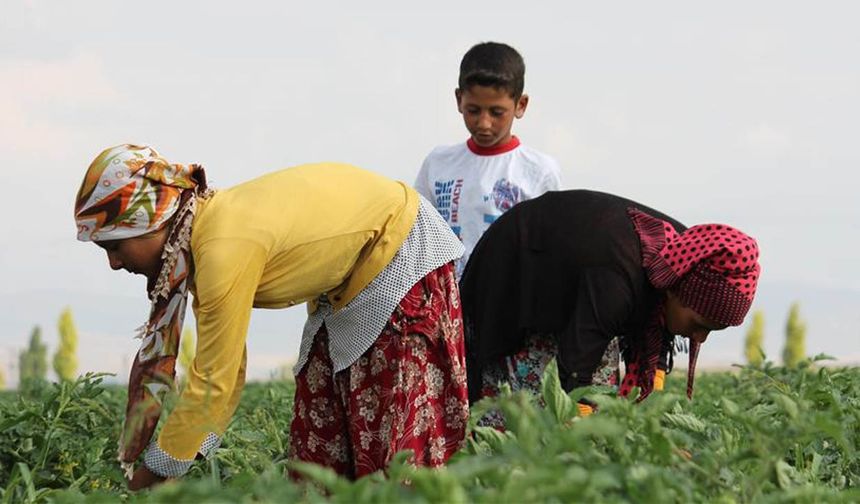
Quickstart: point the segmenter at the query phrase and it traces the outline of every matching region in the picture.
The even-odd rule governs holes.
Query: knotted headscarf
[[[104,150],[90,165],[76,199],[75,212],[79,241],[120,240],[144,235],[169,225],[168,235],[161,257],[161,268],[156,281],[148,283],[148,294],[151,304],[149,320],[138,329],[137,337],[142,339],[141,347],[136,356],[130,372],[126,416],[119,443],[119,459],[128,474],[133,463],[148,444],[159,419],[165,393],[174,388],[175,364],[185,313],[189,283],[193,277],[193,263],[190,250],[191,226],[198,199],[210,196],[202,166],[170,164],[150,147],[125,144]]]
[[[676,294],[683,305],[690,308],[700,315],[717,323],[732,326],[740,325],[752,304],[760,274],[758,245],[753,238],[734,228],[723,224],[706,224],[694,226],[679,234],[671,224],[635,209],[629,209],[628,213],[640,238],[643,266],[652,285],[661,291],[670,290]],[[640,388],[639,402],[653,391],[653,380],[661,353],[672,346],[665,343],[671,337],[665,329],[665,297],[661,296],[654,308],[654,312],[642,338],[627,345],[625,356],[627,372],[619,392],[626,397],[635,385]],[[687,391],[688,397],[692,397],[696,363],[701,344],[690,340]]]

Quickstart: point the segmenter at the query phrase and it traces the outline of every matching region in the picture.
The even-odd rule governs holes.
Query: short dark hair
[[[516,50],[506,44],[494,42],[483,42],[474,46],[466,52],[461,61],[458,85],[459,89],[464,90],[474,85],[487,86],[504,89],[516,100],[523,94],[525,67],[524,60]]]

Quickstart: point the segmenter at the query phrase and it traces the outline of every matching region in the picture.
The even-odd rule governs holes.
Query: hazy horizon
[[[81,371],[120,367],[119,362],[137,349],[130,334],[148,315],[142,280],[109,269],[102,250],[75,240],[72,203],[87,164],[104,147],[126,142],[151,144],[172,162],[202,163],[213,186],[226,187],[279,168],[320,160],[349,162],[411,184],[425,155],[436,145],[459,143],[467,137],[453,97],[460,57],[472,44],[487,40],[507,41],[524,55],[529,108],[513,129],[524,143],[554,156],[561,166],[563,187],[602,190],[643,202],[686,223],[727,222],[756,237],[762,252],[762,288],[753,308],[767,308],[770,340],[779,337],[790,300],[798,300],[810,324],[809,350],[834,349],[844,356],[860,356],[860,260],[860,216],[857,135],[860,112],[860,32],[856,27],[860,5],[850,2],[724,2],[706,5],[683,2],[595,4],[582,2],[496,3],[490,11],[476,5],[442,1],[415,7],[396,2],[307,4],[296,7],[272,0],[240,5],[218,2],[152,2],[134,10],[107,0],[65,3],[30,0],[7,0],[0,9],[0,209],[9,218],[0,249],[0,321],[0,367],[6,372],[35,324],[42,324],[47,342],[55,341],[58,311],[69,304],[79,317]],[[300,308],[277,313],[255,313],[249,344],[250,375],[264,376],[267,366],[296,354],[304,311]],[[703,366],[722,363],[728,355],[741,355],[743,326],[702,351]]]

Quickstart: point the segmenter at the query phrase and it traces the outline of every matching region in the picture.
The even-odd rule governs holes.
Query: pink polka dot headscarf
[[[676,293],[682,303],[704,317],[720,324],[736,326],[741,324],[753,301],[760,273],[758,245],[754,239],[735,228],[722,224],[705,224],[694,226],[679,234],[671,225],[637,210],[630,212],[641,239],[643,252],[643,265],[653,286],[659,289],[669,289]]]
[[[753,238],[732,227],[721,224],[705,224],[692,227],[679,234],[671,224],[632,208],[627,211],[640,239],[643,266],[651,284],[656,288],[675,292],[682,303],[704,317],[716,323],[734,326],[741,324],[752,303],[760,273],[758,245]],[[618,392],[626,397],[635,386],[640,388],[639,402],[652,393],[654,378],[663,344],[664,321],[662,300],[655,309],[655,313],[640,339],[631,343],[625,356],[627,372]],[[692,399],[696,364],[701,343],[690,341],[689,362],[687,373],[687,395]]]

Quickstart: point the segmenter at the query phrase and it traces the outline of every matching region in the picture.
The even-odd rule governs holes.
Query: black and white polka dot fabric
[[[317,311],[309,316],[304,327],[298,360],[293,373],[298,374],[305,364],[315,335],[324,322],[329,335],[329,353],[336,373],[352,364],[375,342],[396,307],[412,286],[433,270],[460,257],[464,252],[464,246],[432,205],[425,198],[420,197],[419,208],[415,222],[408,236],[390,263],[351,301],[338,312],[333,312],[330,304],[322,297]]]
[[[156,441],[152,441],[148,447],[144,459],[144,463],[148,469],[159,476],[175,478],[184,475],[192,465],[194,459],[186,460],[175,459],[160,448]],[[220,437],[213,433],[209,433],[202,443],[198,452],[208,459],[220,445],[221,441]]]

